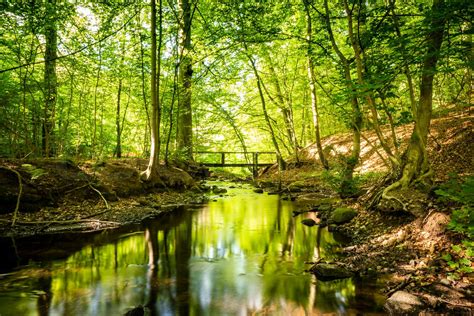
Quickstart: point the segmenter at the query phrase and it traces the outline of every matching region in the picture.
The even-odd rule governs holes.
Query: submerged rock
[[[333,280],[338,279],[348,278],[353,276],[352,272],[336,264],[321,263],[317,263],[310,268],[310,272],[314,273],[318,280],[325,281]]]
[[[218,194],[227,193],[227,189],[223,188],[220,188],[216,186],[214,186],[212,187],[212,191],[214,194]]]
[[[425,307],[425,304],[416,296],[407,292],[403,291],[397,291],[385,302],[384,308],[391,314],[395,315],[404,314],[402,315],[416,314]]]
[[[317,223],[312,219],[307,218],[305,219],[304,219],[300,222],[304,225],[311,227],[316,225]]]
[[[257,188],[252,191],[255,193],[259,193],[260,194],[264,192],[265,191],[261,188]]]
[[[329,220],[330,223],[339,224],[337,225],[343,224],[349,222],[356,216],[357,216],[357,211],[351,208],[343,207],[339,208],[337,208],[332,212],[330,217]]]

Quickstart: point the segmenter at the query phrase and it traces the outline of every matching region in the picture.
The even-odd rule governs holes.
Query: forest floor
[[[259,177],[257,185],[268,191],[276,191],[276,185],[280,180],[284,189],[283,199],[296,199],[297,203],[309,195],[332,199],[334,206],[348,206],[358,210],[357,218],[336,228],[350,236],[352,241],[342,250],[340,263],[362,276],[372,275],[385,276],[385,293],[389,296],[396,291],[405,291],[415,295],[423,307],[436,311],[470,314],[474,311],[474,274],[462,273],[453,278],[455,270],[442,256],[452,252],[452,245],[460,245],[461,236],[445,229],[455,206],[439,203],[435,196],[430,197],[426,216],[419,218],[406,214],[383,213],[367,209],[367,194],[380,180],[387,169],[381,156],[373,147],[378,142],[375,133],[364,132],[365,139],[362,143],[361,162],[357,169],[361,191],[358,198],[338,199],[335,173],[326,172],[317,164],[317,151],[315,146],[309,146],[300,153],[300,163],[289,163],[290,168],[279,175],[274,166]],[[190,175],[179,168],[163,167],[160,171],[163,182],[159,187],[152,186],[140,180],[140,170],[145,170],[147,161],[140,159],[112,159],[97,162],[83,161],[76,163],[69,160],[51,159],[2,159],[0,165],[0,237],[16,237],[77,232],[96,232],[142,221],[186,205],[198,205],[206,202],[205,188],[196,180],[199,169]],[[447,117],[433,119],[428,150],[434,172],[436,186],[450,180],[450,174],[465,176],[473,175],[474,165],[474,142],[473,115],[454,113]],[[340,157],[351,149],[351,134],[339,134],[324,138],[323,142],[332,168],[337,171]],[[397,128],[397,135],[404,139],[400,143],[406,143],[413,126],[405,125]],[[18,179],[20,175],[21,181],[21,200],[15,224],[12,228],[19,187]]]
[[[418,314],[416,310],[468,315],[474,314],[474,273],[460,272],[459,260],[467,259],[464,264],[474,269],[474,257],[464,249],[461,242],[462,236],[446,229],[453,210],[460,205],[440,202],[433,193],[427,203],[426,216],[418,218],[406,213],[386,213],[367,209],[369,192],[374,188],[387,170],[380,156],[365,139],[362,143],[361,163],[357,169],[359,175],[358,180],[362,188],[358,197],[349,199],[338,199],[335,173],[325,171],[315,162],[318,158],[316,146],[309,146],[302,151],[300,166],[284,171],[279,175],[275,170],[260,177],[260,186],[265,187],[277,182],[281,179],[283,188],[291,195],[290,199],[302,200],[302,208],[312,209],[311,200],[318,196],[333,198],[333,207],[346,206],[356,209],[359,213],[353,220],[334,229],[351,236],[351,242],[342,249],[340,264],[362,276],[376,275],[385,279],[384,290],[387,297],[398,291],[403,292],[402,300],[414,300],[412,304],[399,304],[397,312],[404,312]],[[447,117],[437,118],[432,121],[428,152],[435,178],[435,188],[446,182],[453,176],[472,176],[474,171],[474,117],[470,115],[455,113]],[[351,142],[351,134],[338,134],[323,139],[323,148],[328,148],[329,159],[337,169],[337,158],[350,150]],[[407,143],[413,126],[407,125],[397,128],[397,134],[403,138],[403,143]],[[375,133],[365,132],[364,136],[372,143],[377,143]],[[305,215],[318,222],[321,215]]]

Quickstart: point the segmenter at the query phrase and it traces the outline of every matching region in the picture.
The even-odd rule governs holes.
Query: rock
[[[297,202],[303,204],[319,205],[318,201],[319,201],[325,198],[325,196],[320,193],[309,193],[305,194],[298,195]]]
[[[214,186],[212,187],[212,191],[214,194],[218,194],[227,193],[227,190],[224,188],[220,188],[216,186]]]
[[[416,296],[407,292],[403,291],[397,291],[385,302],[384,308],[391,314],[399,315],[400,314],[406,315],[409,314],[416,314],[423,309],[425,304]]]
[[[304,225],[311,227],[317,224],[313,219],[305,218],[307,219],[304,219],[300,222]]]
[[[318,211],[323,212],[331,211],[333,208],[333,206],[329,204],[321,204],[323,205],[319,205],[317,208]]]
[[[310,268],[310,272],[314,273],[318,280],[325,281],[333,280],[338,279],[348,278],[353,276],[352,272],[336,264],[320,263],[314,265]]]
[[[328,226],[328,232],[334,232],[336,230],[337,226],[333,224],[329,225]]]
[[[339,208],[336,208],[331,214],[329,220],[330,223],[334,223],[339,225],[342,224],[349,222],[356,216],[357,216],[357,211],[351,208],[343,207]]]
[[[292,183],[288,186],[289,191],[294,192],[301,192],[302,189],[306,187],[304,181],[296,181]]]
[[[449,222],[450,220],[450,216],[444,213],[438,212],[433,212],[424,220],[425,224],[423,226],[423,232],[428,234],[427,238],[428,237],[434,237],[442,235],[444,233],[446,226]]]
[[[257,188],[252,191],[255,193],[260,193],[258,194],[264,193],[264,190],[261,188]]]

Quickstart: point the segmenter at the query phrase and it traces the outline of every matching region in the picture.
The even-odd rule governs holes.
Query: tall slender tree
[[[317,94],[315,80],[316,82],[316,76],[314,63],[313,58],[313,51],[312,47],[313,37],[313,32],[311,10],[311,4],[310,0],[303,0],[304,7],[305,11],[307,28],[306,30],[307,40],[307,64],[308,76],[311,94],[311,102],[312,118],[315,136],[315,140],[318,151],[319,158],[322,165],[325,169],[329,169],[329,165],[327,160],[324,154],[321,141],[320,130],[320,124]]]
[[[177,138],[177,152],[180,156],[179,158],[188,161],[193,161],[193,132],[192,105],[191,101],[192,91],[192,73],[193,75],[191,49],[192,51],[191,40],[192,18],[192,13],[191,0],[178,0],[179,10],[179,80],[178,84],[179,88],[178,103],[178,115]]]
[[[46,8],[46,21],[44,30],[45,34],[45,59],[44,82],[44,95],[45,101],[42,122],[42,155],[47,158],[53,154],[55,117],[57,94],[57,78],[56,69],[57,49],[56,0],[49,0],[45,2]]]
[[[160,104],[159,93],[161,65],[160,61],[161,57],[162,33],[162,0],[159,0],[159,26],[158,55],[157,57],[156,10],[156,5],[155,0],[150,0],[151,12],[151,102],[152,106],[151,111],[152,112],[151,119],[151,137],[150,135],[151,145],[150,156],[148,166],[143,174],[146,180],[154,180],[158,179],[157,169],[159,165],[160,137]]]
[[[326,28],[330,38],[331,45],[338,57],[343,67],[345,83],[348,91],[352,109],[351,122],[351,126],[353,135],[352,150],[350,156],[346,158],[345,166],[342,177],[341,188],[342,195],[351,194],[352,188],[353,173],[355,168],[358,163],[361,149],[361,137],[362,117],[362,113],[356,93],[356,89],[352,80],[350,61],[341,51],[335,39],[332,29],[328,1],[324,0]]]

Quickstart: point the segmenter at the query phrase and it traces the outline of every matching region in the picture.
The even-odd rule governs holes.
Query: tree
[[[384,190],[382,196],[382,202],[390,201],[394,201],[406,211],[408,206],[402,201],[393,195],[389,195],[389,192],[398,189],[406,189],[410,186],[416,186],[422,189],[430,188],[433,174],[429,162],[426,149],[432,113],[433,89],[433,82],[442,44],[446,18],[446,13],[444,0],[434,0],[431,10],[427,17],[429,28],[426,38],[426,51],[422,68],[420,84],[420,93],[414,127],[408,146],[403,155],[403,163],[400,178],[395,182]]]
[[[156,22],[156,5],[155,0],[150,0],[151,10],[151,86],[151,99],[152,103],[151,128],[151,138],[150,136],[151,143],[150,156],[148,166],[143,174],[146,180],[153,180],[157,178],[157,169],[159,165],[160,137],[160,104],[159,95],[160,79],[159,77],[161,70],[160,66],[162,38],[162,0],[159,0],[159,40],[158,57],[157,53]],[[158,70],[157,67],[157,59],[158,61]]]
[[[55,122],[55,115],[57,95],[57,80],[56,69],[57,47],[56,9],[56,0],[48,0],[46,3],[46,22],[44,30],[45,36],[45,56],[44,85],[45,99],[42,123],[42,153],[44,157],[49,157],[53,154],[52,149],[54,142],[53,137]]]
[[[325,157],[322,146],[320,132],[320,124],[316,86],[316,80],[315,67],[312,54],[313,31],[310,4],[311,6],[310,0],[303,0],[304,9],[305,11],[307,28],[306,32],[307,40],[307,60],[308,78],[310,87],[311,95],[311,102],[312,118],[315,136],[315,140],[318,151],[319,158],[322,165],[326,170],[330,168],[327,160]]]
[[[331,45],[338,57],[342,65],[343,69],[346,88],[351,103],[352,111],[350,122],[353,134],[352,151],[349,157],[346,158],[344,170],[342,175],[341,190],[342,195],[350,195],[352,191],[353,173],[355,168],[359,161],[361,146],[362,113],[360,108],[358,99],[357,98],[356,89],[352,80],[350,65],[350,61],[345,56],[339,48],[334,36],[332,29],[330,17],[330,13],[327,0],[324,0],[326,29],[330,38]]]
[[[191,52],[192,48],[191,43],[192,15],[193,12],[190,0],[178,0],[179,8],[179,78],[178,115],[177,152],[185,161],[193,161],[193,134],[192,105],[191,101],[192,89],[192,75],[193,73]]]

